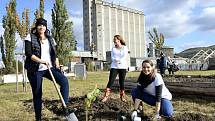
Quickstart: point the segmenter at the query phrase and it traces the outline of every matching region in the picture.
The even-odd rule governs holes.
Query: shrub
[[[85,62],[87,71],[94,71],[94,66],[92,61],[90,60],[88,60]]]

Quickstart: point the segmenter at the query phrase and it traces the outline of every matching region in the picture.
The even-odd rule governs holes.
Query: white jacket
[[[119,49],[115,47],[112,48],[111,55],[112,64],[111,62],[111,68],[120,69],[127,69],[128,67],[128,62],[127,58],[128,54],[128,50],[127,46],[124,46],[123,44],[122,48]]]

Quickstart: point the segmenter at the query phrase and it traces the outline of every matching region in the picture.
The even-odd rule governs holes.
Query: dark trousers
[[[52,80],[50,74],[48,70],[43,70],[45,71],[38,71],[35,73],[34,74],[30,73],[27,74],[28,78],[29,79],[32,90],[33,95],[33,99],[35,114],[36,120],[40,120],[41,118],[42,98],[42,80],[43,82],[42,78],[44,77],[50,80]],[[64,99],[65,103],[68,103],[69,95],[69,88],[68,79],[62,74],[60,70],[53,67],[51,69],[54,77],[56,81],[60,86],[60,91]]]
[[[170,67],[168,69],[169,74],[174,74],[173,67],[173,65],[170,65]]]
[[[160,73],[162,76],[166,74],[165,73],[166,68],[165,67],[161,67],[163,68],[160,68]]]
[[[119,76],[119,80],[120,90],[124,90],[124,84],[126,73],[126,69],[117,69],[111,68],[109,77],[109,81],[107,85],[107,88],[111,88],[117,75]]]

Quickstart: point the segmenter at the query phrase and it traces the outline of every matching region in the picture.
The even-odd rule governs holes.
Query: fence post
[[[16,54],[16,91],[18,94],[18,56]]]

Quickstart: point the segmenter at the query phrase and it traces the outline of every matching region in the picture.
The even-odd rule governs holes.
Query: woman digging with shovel
[[[57,57],[55,48],[56,44],[52,37],[50,36],[49,31],[47,28],[47,22],[44,18],[40,18],[36,20],[35,28],[32,29],[31,34],[26,37],[25,42],[25,54],[26,56],[25,67],[27,71],[27,75],[32,89],[34,108],[35,112],[35,117],[36,121],[41,121],[42,93],[42,78],[45,77],[50,80],[53,80],[53,76],[56,80],[56,81],[60,86],[60,94],[58,95],[62,95],[63,101],[66,105],[67,104],[69,99],[69,89],[68,80],[61,72],[59,68],[59,62]],[[66,107],[64,104],[64,109],[67,110]],[[51,71],[48,70],[50,69]]]

